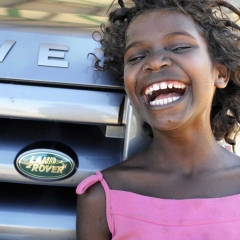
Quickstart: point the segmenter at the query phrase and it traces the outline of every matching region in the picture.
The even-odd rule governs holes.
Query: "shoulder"
[[[217,185],[222,190],[223,196],[233,195],[238,194],[240,193],[240,157],[224,149],[225,152],[222,153],[222,157],[219,161],[221,169],[220,171],[216,172],[215,177],[214,179],[217,184],[216,188],[214,189],[218,189]]]
[[[108,227],[106,212],[106,200],[105,193],[103,187],[99,181],[94,184],[86,189],[84,193],[78,196],[77,207],[77,235],[78,239],[85,240],[97,239],[101,240],[111,239],[111,234]]]
[[[98,181],[91,186],[86,189],[80,196],[79,194],[78,202],[81,203],[89,204],[98,202],[102,202],[105,203],[105,194],[104,189],[100,182]]]
[[[143,174],[145,167],[145,162],[141,160],[141,156],[138,155],[131,158],[111,167],[106,169],[102,171],[103,176],[107,183],[110,189],[119,190],[129,190],[127,186],[129,186],[134,183],[136,179],[140,179]]]
[[[240,183],[240,158],[239,156],[233,153],[229,152],[228,155],[228,159],[225,161],[228,161],[230,166],[228,170],[228,172],[232,173],[232,174],[235,178],[239,179],[238,183],[239,181]]]

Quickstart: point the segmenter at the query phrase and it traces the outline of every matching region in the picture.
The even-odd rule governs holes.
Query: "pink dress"
[[[100,181],[104,189],[106,196],[106,214],[109,228],[112,234],[112,240],[240,240],[240,194],[236,195],[218,198],[188,199],[179,200],[163,199],[145,196],[130,192],[118,190],[110,190],[100,171],[98,171],[95,175],[88,177],[79,184],[76,190],[77,194],[82,194],[85,190],[96,182]]]

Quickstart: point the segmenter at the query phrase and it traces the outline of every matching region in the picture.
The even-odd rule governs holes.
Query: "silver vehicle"
[[[111,71],[95,71],[94,66],[94,57],[88,54],[93,53],[101,59],[103,58],[99,43],[92,38],[92,33],[99,28],[100,22],[106,22],[106,12],[112,1],[108,0],[34,0],[30,1],[22,0],[0,0],[0,240],[21,239],[35,240],[54,239],[75,240],[76,200],[75,188],[79,182],[96,171],[118,163],[133,155],[150,143],[151,139],[142,132],[142,123],[138,116],[132,109],[122,87],[116,80],[116,76]],[[239,155],[240,148],[236,145],[235,150]]]

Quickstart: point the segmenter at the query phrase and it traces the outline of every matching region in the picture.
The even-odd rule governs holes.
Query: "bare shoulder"
[[[144,170],[144,161],[142,161],[142,157],[141,154],[133,157],[120,163],[102,171],[104,179],[105,179],[110,189],[121,190],[128,190],[124,188],[127,186],[125,185],[129,185],[129,184],[134,182],[134,180],[139,179],[139,175],[143,175],[142,174]]]
[[[240,192],[240,157],[237,155],[225,149],[221,153],[221,157],[220,161],[221,171],[219,171],[219,175],[216,175],[218,180],[216,182],[223,188],[226,193],[222,195],[228,195],[239,194]]]
[[[229,153],[228,157],[229,156],[228,160],[231,165],[231,167],[238,176],[240,177],[240,156],[237,155],[233,153],[229,152]]]
[[[104,240],[111,239],[111,234],[109,230],[107,221],[106,212],[106,199],[104,190],[100,182],[97,183],[88,188],[83,194],[78,196],[77,209],[77,239],[82,240]]]
[[[237,155],[225,149],[223,150],[226,152],[222,154],[223,158],[225,158],[225,161],[227,161],[231,167],[236,168],[240,168],[240,156]]]

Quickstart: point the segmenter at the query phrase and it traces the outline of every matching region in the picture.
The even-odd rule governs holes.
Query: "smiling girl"
[[[103,30],[102,48],[107,58],[104,65],[115,70],[118,76],[123,77],[125,89],[133,107],[150,127],[153,138],[152,144],[143,151],[128,160],[85,179],[78,187],[77,236],[79,240],[104,240],[108,239],[165,240],[240,240],[240,158],[220,146],[216,141],[224,138],[230,145],[235,143],[230,137],[237,127],[240,117],[240,27],[229,16],[234,13],[240,17],[240,11],[225,1],[217,0],[135,0],[133,6],[125,7],[122,1],[118,1],[122,7],[110,13],[108,26]]]

